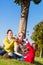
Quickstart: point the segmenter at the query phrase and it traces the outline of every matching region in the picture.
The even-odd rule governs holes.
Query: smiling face
[[[18,34],[18,37],[21,42],[24,38],[24,34],[22,32]]]
[[[12,30],[8,30],[7,35],[7,37],[11,39],[13,36]]]

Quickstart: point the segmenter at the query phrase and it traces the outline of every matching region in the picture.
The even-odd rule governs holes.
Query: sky
[[[21,8],[21,7],[13,2],[13,0],[0,0],[0,45],[3,46],[3,41],[6,36],[6,33],[8,29],[12,29],[14,36],[18,34],[18,28],[20,20]],[[28,39],[30,43],[34,43],[33,42],[30,37],[32,34],[34,30],[33,31],[33,27],[39,23],[39,22],[43,21],[43,0],[42,1],[40,4],[36,5],[32,2],[30,4],[29,13],[28,20],[27,31],[29,31],[29,36],[27,36]]]

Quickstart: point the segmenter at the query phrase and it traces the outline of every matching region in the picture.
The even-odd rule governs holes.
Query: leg
[[[13,52],[9,52],[8,54],[9,58],[14,58],[14,56]]]
[[[22,56],[18,56],[18,55],[14,53],[14,58],[16,59],[20,59],[21,57]]]
[[[7,53],[4,49],[2,50],[0,50],[0,54],[1,56],[5,54],[6,53]]]

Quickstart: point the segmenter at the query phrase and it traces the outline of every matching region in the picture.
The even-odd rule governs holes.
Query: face
[[[24,34],[23,33],[19,33],[18,36],[18,38],[21,42],[23,40],[24,36]]]
[[[12,31],[9,31],[7,35],[10,39],[14,36],[13,35]]]

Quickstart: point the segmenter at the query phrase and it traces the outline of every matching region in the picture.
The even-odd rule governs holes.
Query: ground
[[[36,57],[35,60],[34,64],[28,63],[21,61],[13,59],[3,59],[1,56],[0,58],[0,65],[43,65],[43,58]]]

